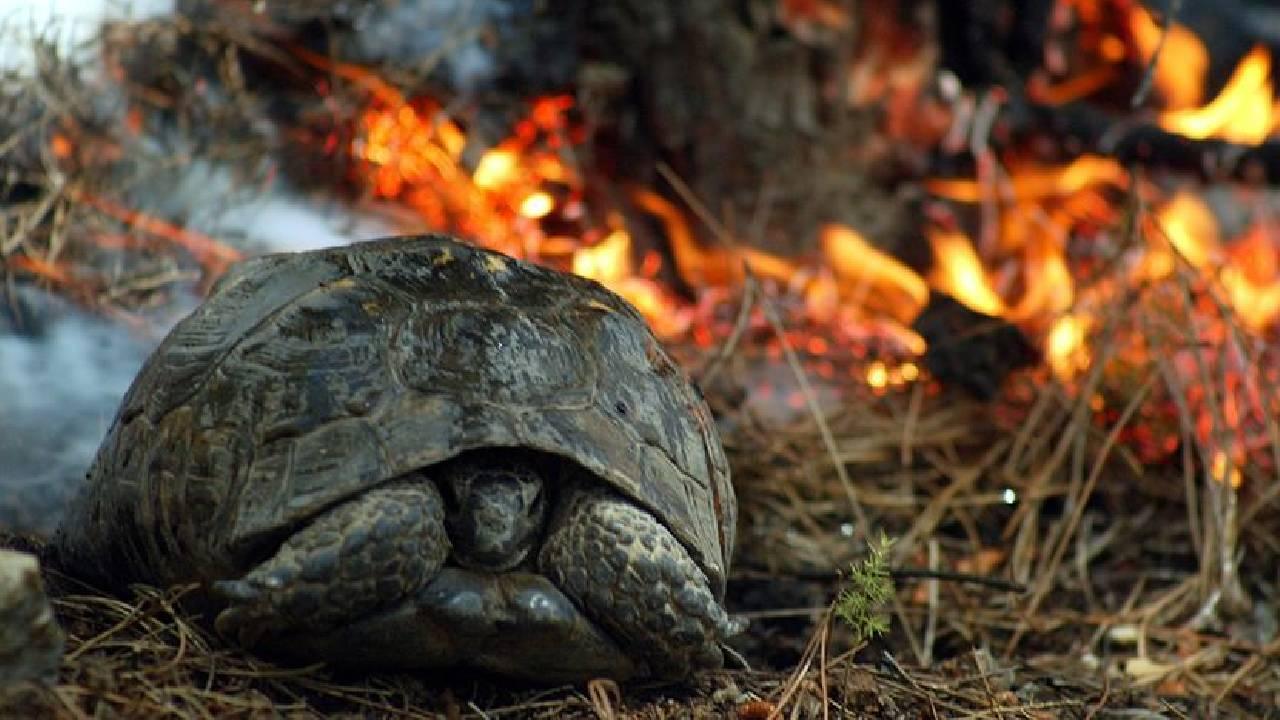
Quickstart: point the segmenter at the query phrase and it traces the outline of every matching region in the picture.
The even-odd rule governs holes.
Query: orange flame
[[[1271,79],[1271,54],[1265,46],[1258,45],[1243,59],[1217,97],[1203,107],[1168,111],[1161,114],[1159,122],[1165,129],[1194,139],[1217,138],[1233,142],[1252,145],[1262,142],[1271,133],[1273,96]]]
[[[976,311],[998,317],[1005,313],[1005,304],[990,283],[982,263],[968,238],[958,232],[935,230],[928,235],[934,253],[935,267],[930,279],[932,286],[945,292]]]
[[[1230,251],[1230,261],[1220,272],[1220,279],[1227,292],[1231,304],[1247,327],[1254,332],[1260,333],[1273,324],[1280,315],[1280,250],[1271,234],[1262,226],[1256,226]]]
[[[827,225],[820,230],[820,241],[825,259],[840,282],[838,292],[843,299],[855,306],[873,306],[886,312],[904,324],[909,324],[927,304],[929,296],[928,286],[918,274],[902,263],[874,247],[853,229],[839,225]]]
[[[1088,368],[1091,360],[1087,339],[1092,322],[1089,317],[1072,314],[1060,316],[1053,324],[1046,338],[1046,359],[1056,376],[1065,380]]]
[[[505,141],[476,158],[464,128],[433,102],[406,103],[359,69],[342,67],[338,75],[368,86],[379,104],[364,115],[355,152],[368,163],[368,179],[378,196],[405,200],[429,223],[499,250],[561,267],[603,283],[638,307],[661,337],[687,336],[702,347],[709,345],[729,320],[709,308],[754,276],[832,332],[786,331],[787,340],[813,358],[816,377],[835,377],[837,342],[873,327],[909,353],[924,353],[924,340],[910,328],[935,291],[944,291],[976,311],[1003,318],[1039,339],[1048,370],[1063,381],[1073,380],[1095,364],[1094,337],[1110,326],[1099,309],[1126,292],[1109,269],[1119,267],[1137,287],[1191,276],[1198,302],[1205,287],[1234,308],[1251,332],[1272,332],[1280,315],[1280,245],[1260,227],[1234,242],[1225,238],[1207,204],[1188,192],[1168,196],[1151,183],[1134,184],[1127,169],[1113,159],[1087,155],[1061,166],[1020,163],[1015,152],[999,156],[1010,166],[973,179],[932,179],[925,184],[934,197],[982,205],[982,242],[976,243],[951,224],[925,232],[935,260],[926,278],[848,227],[832,224],[820,228],[818,249],[808,255],[785,257],[741,246],[732,236],[707,236],[689,209],[650,189],[628,189],[626,210],[646,213],[663,225],[663,249],[646,248],[647,234],[631,235],[621,213],[586,207],[589,197],[567,151],[574,131],[565,118],[571,99],[563,96],[538,101]],[[1209,61],[1203,43],[1176,23],[1166,34],[1145,9],[1126,1],[1128,28],[1093,35],[1103,63],[1052,89],[1059,100],[1093,92],[1152,58],[1163,41],[1153,78],[1164,110],[1156,116],[1162,128],[1191,137],[1257,143],[1275,126],[1269,55],[1261,46],[1248,54],[1218,96],[1206,104],[1202,96]],[[923,364],[853,351],[863,362],[843,373],[879,394],[918,380]],[[1224,440],[1203,453],[1211,477],[1238,485],[1242,450]],[[1118,204],[1116,190],[1130,190],[1151,210],[1130,218]],[[1251,412],[1245,401],[1222,400],[1229,431]],[[1088,401],[1097,412],[1114,411],[1114,398],[1101,391]],[[1159,434],[1148,445],[1170,453],[1180,438]],[[758,313],[745,313],[739,319],[759,329]],[[1194,433],[1203,441],[1208,432],[1198,416]],[[1101,3],[1069,0],[1082,9]],[[676,277],[681,294],[665,282]],[[793,2],[797,9],[823,5]]]
[[[1029,166],[1021,168],[1007,186],[999,188],[1001,197],[1020,202],[1028,202],[1072,195],[1095,185],[1107,185],[1124,188],[1128,183],[1128,176],[1123,166],[1113,159],[1086,155],[1063,167],[1041,167]],[[981,183],[971,180],[945,179],[930,179],[924,184],[933,195],[961,202],[980,202],[984,196],[984,189]]]
[[[1193,32],[1177,22],[1171,24],[1166,35],[1164,29],[1153,17],[1150,12],[1138,3],[1132,3],[1129,16],[1129,31],[1136,47],[1139,58],[1144,66],[1150,63],[1160,45],[1163,36],[1164,45],[1154,70],[1153,84],[1169,109],[1194,108],[1202,102],[1204,80],[1207,75],[1209,64],[1208,52],[1203,43]]]

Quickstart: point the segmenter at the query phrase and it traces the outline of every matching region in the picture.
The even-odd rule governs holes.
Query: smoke
[[[0,530],[47,534],[55,528],[69,499],[78,489],[121,400],[145,358],[170,328],[199,302],[194,294],[178,290],[168,306],[149,315],[144,330],[80,309],[59,298],[30,286],[14,285],[0,297]],[[138,186],[125,199],[135,207],[231,243],[250,255],[263,252],[308,250],[391,234],[393,229],[335,204],[304,198],[280,183],[267,192],[245,190],[231,171],[216,164],[195,162]],[[172,0],[126,3],[111,0],[70,2],[0,0],[0,36],[23,22],[46,37],[71,44],[83,43],[103,19],[161,14],[172,8]],[[27,42],[0,41],[0,68],[22,71]]]
[[[31,286],[17,286],[12,297],[0,301],[0,529],[47,535],[60,519],[63,507],[79,486],[127,388],[146,357],[178,319],[191,312],[199,298],[180,291],[162,313],[150,317],[143,332],[109,318],[91,314]],[[319,205],[282,190],[248,203],[223,207],[216,217],[191,213],[199,229],[220,238],[239,237],[241,246],[264,252],[310,250],[390,234],[390,229],[337,208]]]
[[[562,1],[546,8],[534,0],[403,0],[393,3],[367,3],[354,13],[354,31],[341,38],[344,58],[367,64],[390,63],[405,67],[431,65],[438,78],[463,95],[503,86],[535,91],[560,87],[571,80],[578,66],[576,24],[566,16],[578,17],[585,3]]]
[[[4,305],[5,313],[0,319],[7,332],[0,334],[0,487],[0,528],[46,534],[59,519],[64,503],[78,485],[122,397],[154,339],[135,336],[120,326],[71,307],[60,299],[30,287],[19,287]]]
[[[0,72],[30,72],[35,62],[32,40],[37,38],[58,48],[62,57],[82,59],[90,57],[93,50],[92,40],[102,23],[115,20],[139,20],[173,13],[174,0],[0,0]]]

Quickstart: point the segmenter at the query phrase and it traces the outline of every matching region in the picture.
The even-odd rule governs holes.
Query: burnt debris
[[[1020,329],[1004,320],[971,309],[945,293],[933,290],[929,302],[911,327],[927,341],[928,348],[923,358],[926,367],[942,384],[962,387],[977,399],[985,401],[993,399],[1007,375],[1014,371],[1037,363],[1039,359],[1037,351]]]

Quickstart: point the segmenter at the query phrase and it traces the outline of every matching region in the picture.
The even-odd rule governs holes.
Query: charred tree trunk
[[[739,231],[765,205],[769,220],[753,240],[782,252],[800,251],[799,238],[812,238],[816,223],[840,219],[884,239],[902,222],[866,177],[854,156],[869,134],[873,118],[850,110],[841,91],[844,67],[856,37],[856,20],[841,36],[828,43],[804,43],[779,22],[776,3],[757,0],[611,0],[593,5],[583,37],[584,67],[620,80],[611,96],[603,96],[600,121],[608,130],[596,146],[600,151],[599,164],[608,174],[649,188],[672,189],[657,169],[663,163],[688,185],[699,201],[718,219],[739,219]],[[589,79],[579,87],[592,96]]]

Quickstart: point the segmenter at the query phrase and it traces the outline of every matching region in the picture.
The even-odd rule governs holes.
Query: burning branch
[[[1027,100],[1022,107],[1010,105],[1002,121],[1017,141],[1028,141],[1050,135],[1062,147],[1079,148],[1075,151],[1082,156],[1095,155],[1110,158],[1126,166],[1138,166],[1192,176],[1205,181],[1229,180],[1280,185],[1280,139],[1250,144],[1212,137],[1197,138],[1184,135],[1154,123],[1119,119],[1091,104],[1079,103],[1058,106],[1038,104]]]
[[[169,242],[185,249],[213,276],[219,275],[231,264],[240,260],[242,255],[239,251],[203,234],[126,207],[100,196],[78,191],[71,191],[72,198],[140,231]]]

